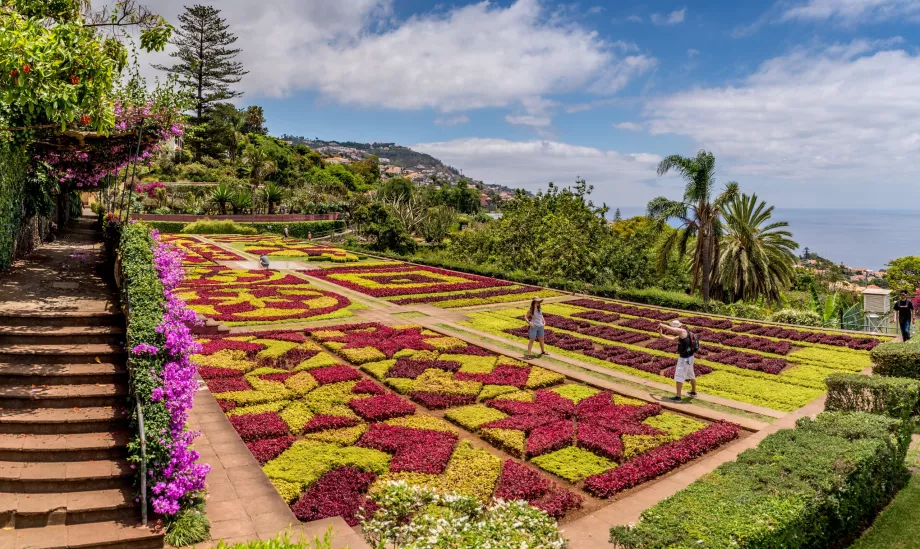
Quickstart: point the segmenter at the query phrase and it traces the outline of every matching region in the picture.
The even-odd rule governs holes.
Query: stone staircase
[[[72,549],[81,548],[138,549],[161,549],[164,543],[161,531],[139,526],[139,504],[135,502],[134,473],[126,461],[130,427],[124,414],[128,393],[124,346],[124,318],[120,313],[102,310],[89,311],[0,309],[0,549]]]

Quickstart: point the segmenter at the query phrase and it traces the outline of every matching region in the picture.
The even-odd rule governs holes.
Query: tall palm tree
[[[791,239],[792,233],[786,229],[788,223],[784,221],[771,221],[774,208],[759,200],[756,194],[750,195],[743,194],[735,197],[727,203],[724,213],[724,229],[719,256],[719,281],[733,299],[754,300],[762,298],[775,303],[780,301],[782,291],[789,288],[794,278],[795,251],[799,245]]]
[[[262,184],[267,176],[271,175],[277,171],[276,165],[270,158],[263,148],[255,145],[249,145],[245,151],[243,161],[250,166],[250,178],[252,185],[257,186]]]
[[[719,239],[721,231],[721,217],[725,204],[738,194],[738,184],[730,181],[719,195],[715,195],[715,158],[711,152],[701,150],[694,159],[672,154],[661,161],[657,170],[659,177],[675,170],[685,181],[686,185],[682,201],[674,201],[660,196],[648,202],[647,215],[654,220],[658,229],[662,231],[670,220],[677,220],[680,224],[677,231],[671,233],[659,248],[658,257],[659,268],[664,270],[675,249],[683,256],[692,237],[696,237],[692,266],[692,277],[694,289],[699,289],[704,300],[708,302],[711,295],[719,293],[719,288],[713,285],[718,266]]]

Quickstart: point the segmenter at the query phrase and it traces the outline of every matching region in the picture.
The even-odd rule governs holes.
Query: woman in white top
[[[541,307],[543,299],[540,297],[534,297],[525,318],[529,325],[529,342],[527,352],[528,356],[532,354],[532,348],[535,339],[539,341],[541,355],[546,354],[544,346],[544,339],[545,323]]]

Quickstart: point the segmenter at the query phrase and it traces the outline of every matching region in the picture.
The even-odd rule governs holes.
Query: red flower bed
[[[481,426],[481,428],[491,428],[520,430],[529,433],[538,427],[559,421],[564,418],[556,414],[535,414],[533,415],[517,415],[487,423]]]
[[[309,371],[310,375],[321,385],[349,381],[357,380],[361,379],[361,375],[351,367],[343,366],[333,366],[313,369]]]
[[[421,404],[429,409],[436,410],[445,409],[458,406],[473,404],[476,400],[475,396],[465,395],[451,395],[438,393],[422,392],[416,391],[409,394],[411,399]]]
[[[212,379],[229,378],[242,378],[242,373],[241,371],[229,368],[219,368],[198,366],[197,370],[200,376],[207,381]]]
[[[374,267],[346,267],[327,269],[320,271],[313,271],[311,275],[352,290],[374,297],[387,297],[426,293],[426,294],[451,291],[472,290],[513,285],[510,282],[428,267],[403,264]],[[409,274],[418,274],[419,271],[465,279],[468,282],[442,283],[434,278],[430,279],[432,284],[419,287],[408,287],[404,286],[375,288],[368,288],[352,281],[335,279],[331,276],[337,274],[366,275],[369,280],[377,280],[378,276],[401,275],[395,278],[403,278]]]
[[[222,411],[226,413],[236,408],[238,403],[227,401],[217,400],[218,404]]]
[[[733,324],[730,320],[724,319],[716,319],[696,316],[680,319],[684,323],[695,327],[715,329],[727,330],[732,328]]]
[[[251,385],[242,377],[229,377],[225,378],[218,378],[212,379],[207,382],[208,389],[213,393],[220,393],[234,391],[242,391],[252,389]]]
[[[526,442],[526,453],[527,457],[533,457],[564,448],[564,447],[571,446],[575,435],[575,427],[573,421],[569,420],[563,420],[538,427],[532,430]]]
[[[390,327],[377,324],[367,324],[354,327],[337,327],[338,331],[346,332],[346,336],[324,340],[327,341],[346,342],[345,349],[373,347],[384,354],[387,358],[391,358],[395,353],[405,349],[418,350],[434,350],[431,346],[425,342],[425,337],[421,333],[422,328],[410,328],[397,330]],[[372,331],[363,331],[371,327]]]
[[[486,404],[493,408],[497,409],[510,415],[525,415],[549,413],[547,406],[532,402],[524,402],[509,400],[490,400]]]
[[[390,472],[414,472],[432,474],[442,474],[453,452],[457,437],[454,433],[393,426],[378,423],[372,425],[357,443],[357,446],[371,448],[393,454],[390,464]]]
[[[588,299],[580,299],[567,302],[567,304],[581,307],[617,313],[644,318],[649,318],[661,321],[676,319],[679,315],[673,312],[654,309],[649,309],[598,300]]]
[[[591,336],[622,343],[632,344],[649,339],[648,335],[638,333],[609,326],[602,326],[555,315],[545,315],[544,317],[548,326],[559,329],[575,332],[579,334]]]
[[[222,350],[239,350],[247,353],[261,351],[266,345],[254,343],[221,338],[219,339],[211,339],[202,345],[201,355],[210,355]]]
[[[283,287],[274,283],[251,285],[238,288],[231,285],[212,287],[195,288],[196,297],[187,298],[186,303],[191,306],[200,305],[209,305],[217,312],[205,314],[210,319],[226,322],[247,322],[288,320],[296,318],[307,318],[329,314],[351,305],[350,300],[343,296],[316,288],[310,288],[314,294],[306,295],[294,295],[282,293]],[[238,302],[239,291],[247,291],[257,298],[273,298],[269,308],[293,312],[288,314],[277,311],[270,315],[238,316],[242,313],[249,313],[261,310],[265,307],[248,302]],[[319,297],[332,298],[336,304],[325,307],[312,307],[308,302]],[[293,284],[304,285],[305,281],[298,279]],[[205,349],[203,354],[210,354],[211,350]],[[246,350],[246,347],[234,347]],[[247,342],[232,342],[245,344]]]
[[[495,493],[496,498],[506,500],[523,500],[544,511],[554,518],[558,519],[562,517],[570,510],[580,508],[583,502],[582,497],[563,488],[548,479],[536,471],[524,465],[509,459],[504,462]]]
[[[741,368],[773,374],[779,374],[789,363],[784,359],[771,359],[758,354],[744,352],[705,345],[701,345],[701,349],[697,356],[713,362],[734,365]],[[646,346],[647,348],[676,353],[678,343],[664,338],[659,338]]]
[[[768,326],[749,323],[733,326],[732,331],[770,337],[799,341],[851,348],[857,350],[870,350],[880,343],[880,339],[862,336],[858,337],[841,334],[828,334],[790,329],[774,326]]]
[[[245,443],[247,447],[260,464],[263,465],[278,456],[290,447],[296,439],[291,436],[284,436],[277,438],[257,440]]]
[[[294,514],[299,520],[307,522],[331,517],[340,516],[351,526],[357,526],[360,521],[358,514],[362,507],[366,508],[373,504],[364,495],[377,476],[372,472],[363,472],[355,467],[347,466],[337,468],[328,472],[315,482],[291,508]]]
[[[547,408],[547,413],[552,410],[567,417],[574,415],[576,408],[575,404],[569,399],[561,396],[555,392],[547,389],[536,391],[534,402]]]
[[[501,385],[506,385],[521,388],[525,387],[529,376],[529,368],[522,368],[502,365],[495,368],[491,373],[483,374],[459,372],[455,377],[458,380],[468,380],[480,382],[484,384]]]
[[[404,378],[415,379],[427,369],[438,369],[449,372],[455,372],[459,370],[461,366],[459,362],[451,361],[429,360],[417,360],[405,358],[401,358],[388,370],[385,377],[390,378]]]
[[[582,318],[599,322],[611,323],[615,322],[621,318],[619,314],[593,310],[595,311],[586,311],[573,314],[572,316],[579,318]]]
[[[701,430],[690,434],[678,441],[661,446],[643,454],[615,468],[594,476],[588,477],[584,483],[584,490],[598,497],[606,498],[655,478],[697,458],[725,443],[735,439],[741,431],[741,426],[725,422],[716,422]]]
[[[336,416],[320,414],[313,417],[305,426],[303,430],[304,433],[310,433],[333,429],[337,429],[351,427],[361,423],[358,419],[352,417]]]
[[[281,373],[263,374],[258,376],[259,379],[266,381],[271,381],[283,383],[289,378],[296,374],[292,372],[287,372],[285,373]]]
[[[352,393],[359,394],[369,394],[378,395],[387,394],[387,391],[380,385],[368,379],[364,379],[355,385],[352,390]]]
[[[388,394],[359,399],[351,400],[348,404],[358,415],[368,421],[376,422],[407,415],[411,415],[415,412],[415,408],[412,404],[401,398],[395,395]]]
[[[697,377],[708,374],[714,371],[713,368],[704,365],[694,364],[694,373]],[[676,365],[665,369],[661,371],[661,375],[668,378],[673,378],[676,371]]]
[[[288,426],[275,412],[267,412],[262,414],[242,415],[229,417],[230,422],[239,435],[241,439],[248,442],[260,439],[275,438],[288,435]]]
[[[513,288],[501,288],[493,290],[469,292],[458,294],[405,298],[390,300],[390,302],[399,305],[405,305],[431,303],[464,299],[482,299],[507,295],[526,294],[541,290],[540,288],[524,286]]]
[[[578,424],[577,435],[577,446],[592,452],[596,454],[613,460],[619,462],[623,456],[623,445],[619,436],[611,431],[586,422]]]

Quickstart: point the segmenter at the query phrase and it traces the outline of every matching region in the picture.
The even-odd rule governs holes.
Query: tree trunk
[[[711,233],[707,226],[701,231],[702,245],[701,288],[702,297],[705,303],[708,303],[710,299],[710,279],[712,260],[710,246],[711,248]]]

